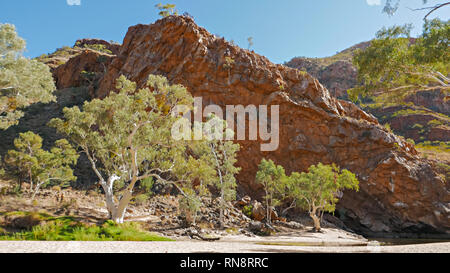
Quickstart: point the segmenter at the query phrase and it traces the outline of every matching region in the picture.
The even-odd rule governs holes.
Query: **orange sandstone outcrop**
[[[86,49],[70,59],[65,63],[54,68],[53,75],[58,89],[62,89],[72,87],[78,87],[84,85],[93,85],[90,87],[96,88],[96,85],[103,75],[107,72],[107,68],[114,57],[115,56],[88,49]],[[88,72],[84,74],[83,72]]]
[[[142,86],[150,73],[166,76],[171,82],[184,85],[192,95],[203,98],[203,104],[232,105],[280,105],[280,144],[278,150],[271,152],[260,152],[261,141],[239,141],[241,147],[238,164],[243,169],[238,176],[239,190],[254,197],[261,197],[261,187],[254,182],[257,166],[262,158],[269,158],[284,166],[288,173],[295,171],[305,171],[310,165],[319,163],[334,163],[357,174],[360,181],[360,192],[345,192],[338,208],[340,218],[354,229],[363,232],[435,232],[448,233],[450,229],[450,187],[436,174],[428,163],[417,156],[417,152],[412,146],[386,130],[376,119],[351,103],[337,100],[314,78],[305,72],[271,63],[267,58],[235,46],[197,26],[192,19],[181,16],[169,16],[151,25],[138,25],[130,27],[117,56],[113,58],[93,95],[100,98],[115,90],[115,81],[121,74]],[[91,52],[77,57],[58,72],[58,84],[62,84],[68,78],[79,72],[78,65],[85,67],[96,58]],[[235,61],[231,66],[226,66],[226,56]]]

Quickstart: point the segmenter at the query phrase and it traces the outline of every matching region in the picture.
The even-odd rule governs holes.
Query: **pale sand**
[[[450,243],[439,243],[393,246],[380,246],[374,242],[370,242],[359,236],[336,229],[326,229],[324,233],[319,234],[306,232],[265,237],[247,237],[242,235],[226,236],[219,241],[207,242],[183,239],[173,242],[79,242],[17,241],[0,241],[0,253],[302,253],[306,252],[319,253],[439,253],[450,253]]]
[[[372,253],[450,253],[450,243],[440,243],[413,245],[372,247],[364,246],[353,246],[337,247],[327,246],[323,247],[303,246],[288,246],[260,245],[252,243],[236,242],[204,242],[190,241],[168,242],[57,242],[13,241],[6,242],[0,242],[0,253]]]

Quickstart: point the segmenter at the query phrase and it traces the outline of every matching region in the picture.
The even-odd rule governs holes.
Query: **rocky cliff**
[[[318,79],[321,83],[325,85],[332,95],[338,98],[347,99],[347,90],[354,87],[357,83],[357,69],[353,66],[352,61],[353,53],[357,50],[367,48],[370,44],[370,42],[363,42],[342,51],[331,57],[319,58],[296,57],[285,63],[286,66],[306,71]]]
[[[426,90],[417,90],[405,96],[403,100],[399,101],[394,101],[388,97],[378,96],[375,100],[379,103],[371,103],[370,100],[366,100],[364,110],[372,114],[378,118],[381,124],[388,123],[395,133],[407,138],[413,139],[416,143],[428,141],[450,142],[450,119],[448,116],[450,113],[450,94],[446,91],[440,88],[433,88]],[[347,90],[354,87],[358,84],[357,79],[357,69],[352,63],[352,58],[355,51],[359,49],[363,50],[369,46],[371,42],[363,42],[340,52],[333,56],[322,58],[315,58],[297,57],[284,64],[287,66],[306,71],[315,77],[328,89],[333,96],[343,99],[348,99]],[[415,43],[414,38],[410,42]]]
[[[203,97],[204,106],[209,104],[226,105],[280,105],[280,146],[275,152],[260,152],[260,141],[240,141],[241,147],[238,164],[243,169],[238,176],[239,192],[259,197],[262,189],[254,182],[257,166],[263,157],[272,159],[285,167],[287,171],[304,171],[311,165],[319,162],[335,163],[356,173],[360,181],[360,192],[345,192],[339,205],[338,216],[355,230],[367,233],[374,232],[450,232],[450,205],[449,184],[443,181],[426,161],[419,159],[413,146],[389,132],[372,116],[351,103],[338,100],[316,79],[304,72],[281,65],[272,64],[267,58],[237,47],[197,26],[191,18],[180,16],[169,16],[150,25],[138,25],[130,27],[116,58],[112,57],[104,75],[98,82],[98,88],[93,89],[92,96],[101,98],[114,91],[115,81],[122,74],[142,86],[150,74],[165,75],[171,82],[184,85],[193,96]],[[234,61],[232,65],[225,65],[230,58]],[[67,65],[64,71],[70,73]],[[58,79],[65,76],[57,74]],[[80,55],[76,58],[87,58]],[[64,85],[71,85],[70,81]]]

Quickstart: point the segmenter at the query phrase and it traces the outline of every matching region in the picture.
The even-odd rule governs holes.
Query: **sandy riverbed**
[[[302,253],[306,252],[321,253],[372,253],[450,253],[450,243],[436,243],[409,245],[385,246],[344,231],[335,229],[327,229],[322,233],[311,233],[307,232],[286,234],[267,237],[249,237],[241,235],[234,235],[226,236],[215,242],[206,242],[179,238],[176,242],[70,242],[0,241],[0,253],[124,253],[238,253]]]

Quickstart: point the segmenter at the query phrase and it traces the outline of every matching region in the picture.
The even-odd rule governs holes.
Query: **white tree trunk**
[[[220,229],[223,229],[224,227],[224,207],[225,205],[223,193],[223,188],[222,191],[220,203],[221,203],[220,206],[220,214],[219,219],[220,225]]]
[[[125,203],[125,196],[120,200],[118,204],[117,205],[114,199],[114,197],[113,186],[115,181],[119,179],[119,177],[114,175],[108,179],[108,182],[103,181],[101,184],[105,192],[105,196],[106,206],[109,214],[109,218],[115,222],[118,223],[123,223],[124,217],[126,210],[126,206],[128,202]]]
[[[37,181],[36,184],[34,191],[31,187],[31,189],[33,192],[31,200],[33,200],[31,201],[35,200],[36,195],[38,192],[43,183],[44,182],[41,182]]]

